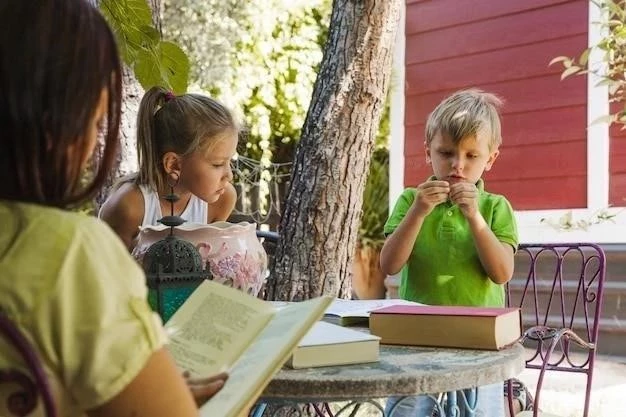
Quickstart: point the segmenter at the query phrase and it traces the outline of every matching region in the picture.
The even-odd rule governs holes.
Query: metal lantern
[[[174,216],[174,202],[178,200],[178,196],[174,194],[172,186],[172,192],[164,198],[171,203],[171,214],[162,218],[159,222],[170,227],[169,235],[150,246],[143,259],[143,268],[146,274],[147,284],[149,291],[148,297],[150,305],[161,317],[163,321],[167,321],[204,279],[211,279],[211,275],[208,269],[204,269],[201,257],[195,246],[191,243],[174,235],[174,228],[182,224],[186,221],[178,216]]]

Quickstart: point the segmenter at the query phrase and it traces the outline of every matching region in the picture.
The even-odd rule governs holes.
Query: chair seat
[[[533,417],[533,411],[529,410],[521,412],[515,415],[515,417]],[[537,417],[563,417],[557,415],[539,411],[537,415],[539,416]]]

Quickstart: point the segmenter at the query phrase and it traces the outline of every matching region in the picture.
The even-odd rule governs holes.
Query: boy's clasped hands
[[[425,216],[431,213],[434,207],[449,200],[454,204],[456,204],[467,219],[473,218],[478,212],[478,190],[475,184],[465,181],[459,181],[451,184],[447,181],[439,180],[429,180],[419,185],[417,196],[415,203],[419,211]]]

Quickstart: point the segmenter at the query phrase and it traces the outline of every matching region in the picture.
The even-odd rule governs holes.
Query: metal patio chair
[[[525,330],[522,341],[525,346],[534,350],[532,356],[526,360],[526,368],[540,370],[532,407],[515,416],[537,417],[548,414],[539,411],[541,392],[546,371],[557,371],[586,374],[586,388],[583,417],[588,417],[595,359],[597,348],[606,264],[605,255],[601,247],[592,243],[564,243],[560,244],[523,244],[519,246],[516,262],[528,262],[528,272],[517,273],[507,285],[507,306],[521,306]],[[513,410],[512,379],[507,387],[509,408]]]
[[[6,344],[5,346],[12,348],[18,356],[23,366],[19,369],[15,367],[0,369],[0,383],[2,395],[2,401],[6,399],[5,410],[13,416],[25,416],[29,415],[38,408],[38,402],[42,401],[44,416],[53,417],[57,416],[51,391],[41,363],[31,344],[17,327],[4,313],[0,312],[0,332],[3,340]]]
[[[256,232],[257,236],[261,242],[267,254],[268,258],[268,267],[270,271],[272,270],[273,266],[274,256],[278,242],[279,242],[280,236],[278,232],[272,231],[257,230]],[[268,285],[271,285],[272,277],[271,272],[270,274],[263,286],[259,295],[259,297],[267,301],[272,301],[268,299]]]

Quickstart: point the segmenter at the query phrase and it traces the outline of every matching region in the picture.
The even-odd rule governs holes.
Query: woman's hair
[[[498,149],[502,141],[501,132],[501,125],[498,111],[502,104],[502,100],[495,95],[478,89],[468,89],[459,91],[444,99],[433,111],[428,117],[425,130],[426,144],[430,145],[436,133],[448,134],[455,144],[469,136],[474,136],[482,129],[489,129],[489,150]]]
[[[199,149],[208,151],[227,134],[231,133],[237,135],[241,127],[232,114],[224,105],[209,97],[197,94],[186,94],[178,96],[161,87],[153,87],[145,93],[140,105],[137,122],[137,148],[139,160],[139,171],[136,180],[139,184],[146,184],[158,191],[163,189],[167,183],[166,174],[163,167],[162,158],[168,151],[184,156],[188,155]]]
[[[96,193],[105,182],[116,158],[120,117],[121,87],[121,67],[113,34],[99,12],[85,0],[40,0],[36,1],[8,0],[0,3],[0,90],[0,179],[0,199],[64,207],[84,201]],[[87,185],[81,186],[83,162],[88,151],[89,139],[87,133],[96,111],[103,89],[109,93],[106,130],[100,163]]]

